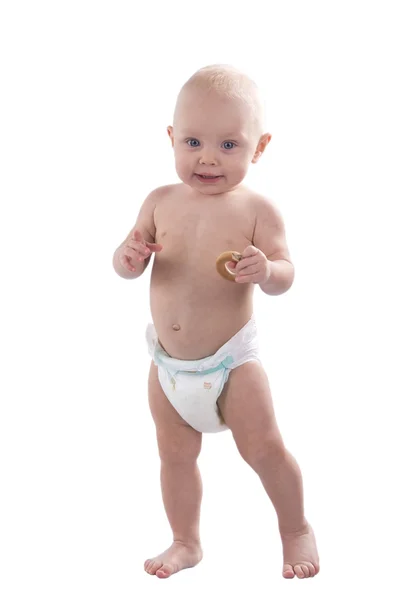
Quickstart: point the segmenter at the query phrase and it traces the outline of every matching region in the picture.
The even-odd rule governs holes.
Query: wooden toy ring
[[[238,263],[242,258],[242,254],[236,251],[226,251],[219,255],[216,261],[216,268],[219,274],[226,279],[230,281],[235,281],[236,274],[229,269],[226,265],[226,263],[232,261]]]

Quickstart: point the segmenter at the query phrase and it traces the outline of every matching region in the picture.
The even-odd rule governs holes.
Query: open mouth
[[[195,174],[198,179],[199,180],[206,183],[214,183],[218,181],[218,180],[223,177],[221,175],[201,174],[197,174],[198,173]]]

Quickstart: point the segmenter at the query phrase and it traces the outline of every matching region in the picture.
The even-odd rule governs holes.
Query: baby
[[[200,69],[185,83],[178,96],[172,125],[167,129],[175,154],[176,171],[182,183],[164,186],[152,191],[143,203],[132,231],[114,253],[113,264],[115,270],[122,278],[133,279],[143,274],[154,252],[150,289],[150,306],[154,324],[147,325],[146,336],[151,361],[148,384],[150,410],[155,423],[161,466],[162,495],[174,542],[166,551],[146,561],[144,566],[147,573],[164,579],[183,569],[195,566],[203,558],[199,530],[202,483],[197,461],[201,449],[202,433],[230,430],[241,456],[257,473],[276,511],[283,550],[283,578],[307,578],[319,573],[319,560],[313,530],[304,515],[302,477],[298,465],[284,445],[275,417],[268,380],[259,356],[257,331],[252,305],[255,284],[266,294],[277,295],[285,292],[292,286],[294,271],[287,246],[282,215],[271,200],[245,187],[242,183],[250,164],[258,162],[271,138],[270,133],[263,133],[262,103],[256,85],[244,74],[229,66],[217,65]],[[228,262],[227,266],[235,275],[234,282],[222,277],[216,268],[216,257],[230,249],[243,255],[239,262]]]

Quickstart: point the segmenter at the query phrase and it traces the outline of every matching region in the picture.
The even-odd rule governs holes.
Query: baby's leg
[[[304,515],[302,476],[297,462],[284,446],[275,417],[267,375],[259,362],[251,361],[236,368],[231,372],[218,401],[224,420],[231,430],[240,454],[259,476],[276,510],[283,545],[284,561],[283,576],[290,579],[296,575],[300,578],[314,576],[319,570],[319,559],[313,532]]]
[[[158,556],[145,562],[145,569],[147,573],[165,578],[183,569],[195,566],[202,558],[199,530],[200,512],[202,493],[202,483],[197,461],[201,449],[202,435],[186,423],[175,410],[164,393],[159,383],[157,367],[152,360],[149,375],[148,388],[150,409],[156,426],[157,439],[161,464],[161,481],[163,502],[173,534],[173,543],[170,548]]]

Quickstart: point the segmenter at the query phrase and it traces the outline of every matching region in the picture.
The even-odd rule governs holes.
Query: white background
[[[398,290],[399,116],[398,67],[399,41],[394,2],[209,2],[68,1],[2,2],[0,15],[1,105],[1,398],[0,595],[2,599],[131,599],[228,597],[334,599],[372,593],[394,598],[398,567],[398,429],[399,295]],[[271,298],[256,288],[254,309],[260,333],[263,363],[270,379],[278,420],[287,446],[299,463],[304,477],[306,516],[315,528],[321,557],[321,574],[307,581],[285,581],[281,576],[281,548],[274,511],[256,475],[240,458],[230,433],[204,436],[200,464],[203,480],[202,538],[204,562],[163,582],[143,572],[143,560],[166,549],[171,540],[159,486],[159,465],[154,428],[147,402],[147,375],[150,362],[143,334],[150,319],[149,284],[151,265],[138,281],[122,280],[112,269],[112,254],[131,228],[144,197],[156,186],[178,181],[167,134],[178,89],[198,67],[220,62],[234,64],[256,80],[265,94],[270,143],[260,163],[250,168],[246,183],[276,200],[285,218],[289,246],[296,269],[296,282],[287,294]]]

